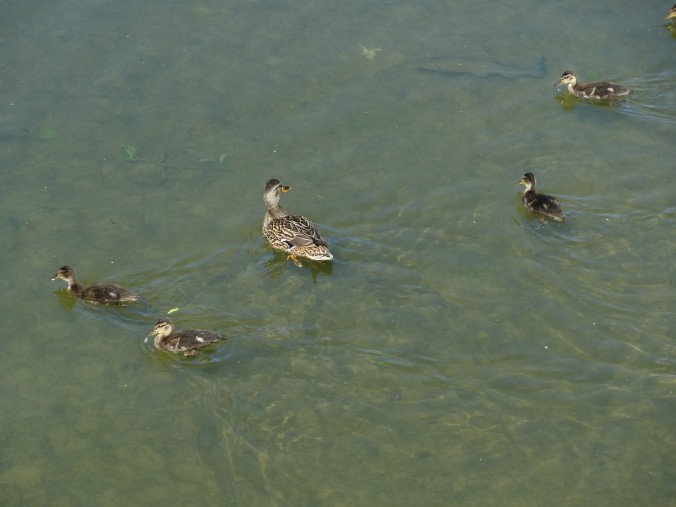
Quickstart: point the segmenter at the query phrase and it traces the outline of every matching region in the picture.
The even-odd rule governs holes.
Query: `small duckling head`
[[[62,266],[53,276],[52,280],[60,279],[64,280],[70,284],[74,281],[75,275],[74,270],[69,266]]]
[[[670,11],[665,18],[665,19],[670,20],[676,20],[676,4],[674,4]]]
[[[266,184],[264,195],[264,200],[266,207],[266,209],[271,210],[275,209],[278,206],[281,194],[290,190],[290,187],[282,185],[279,180],[275,179],[270,179]]]
[[[559,87],[565,85],[575,86],[578,82],[578,78],[575,72],[566,69],[563,73],[560,79],[555,83],[554,87]]]
[[[156,323],[152,331],[147,336],[152,336],[158,338],[156,339],[161,339],[171,334],[173,330],[173,323],[170,318],[166,317],[161,317]]]
[[[534,191],[536,182],[534,174],[530,172],[526,172],[522,177],[519,181],[518,180],[517,186],[523,185],[526,187],[526,191],[533,189]]]

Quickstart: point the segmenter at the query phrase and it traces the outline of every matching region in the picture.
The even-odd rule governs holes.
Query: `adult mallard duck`
[[[575,72],[566,69],[554,86],[558,88],[563,85],[567,85],[568,92],[580,98],[599,100],[609,100],[628,95],[632,91],[622,86],[604,81],[600,81],[584,83],[579,82],[579,79]]]
[[[676,20],[676,4],[674,4],[670,11],[664,18],[671,21]]]
[[[295,261],[299,258],[304,258],[316,261],[331,261],[333,257],[328,248],[327,243],[321,236],[312,222],[303,216],[297,215],[289,215],[287,211],[279,205],[280,195],[290,190],[290,186],[283,186],[278,179],[270,179],[266,184],[264,195],[264,201],[266,209],[262,231],[263,235],[273,249],[287,253]]]
[[[60,279],[65,280],[68,284],[67,291],[74,296],[83,300],[99,303],[118,306],[128,302],[134,302],[140,299],[139,295],[116,285],[110,284],[102,284],[85,287],[76,281],[74,270],[69,266],[62,266],[53,277],[52,280]]]
[[[186,356],[196,355],[197,351],[213,343],[224,339],[223,335],[201,330],[183,330],[173,332],[173,323],[171,319],[167,317],[163,317],[158,320],[153,329],[148,335],[154,337],[154,345],[157,350],[164,350],[173,353],[182,353]]]
[[[538,193],[536,190],[536,179],[532,172],[526,172],[516,185],[525,185],[525,190],[522,196],[522,202],[525,208],[532,212],[559,222],[565,221],[565,215],[558,200],[554,197],[549,195]]]

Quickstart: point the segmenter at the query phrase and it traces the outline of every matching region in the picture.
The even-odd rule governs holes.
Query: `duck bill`
[[[283,193],[287,192],[292,188],[289,186],[283,186],[282,185],[281,190]]]
[[[554,85],[555,88],[557,88],[563,85],[562,81],[560,78]]]

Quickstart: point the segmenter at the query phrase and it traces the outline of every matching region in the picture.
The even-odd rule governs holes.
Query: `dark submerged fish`
[[[14,125],[8,125],[2,124],[0,127],[0,140],[6,140],[21,139],[29,137],[32,133],[26,128],[21,127]]]
[[[523,77],[543,79],[546,74],[546,61],[544,55],[536,64],[528,68],[524,68],[499,62],[487,61],[463,57],[427,57],[418,59],[417,63],[421,64],[416,68],[422,72],[439,74],[448,76],[471,75],[482,78],[497,77],[512,80]]]

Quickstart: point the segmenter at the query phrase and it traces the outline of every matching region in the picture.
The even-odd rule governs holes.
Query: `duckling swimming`
[[[65,280],[68,284],[68,292],[74,296],[83,300],[110,305],[119,306],[125,303],[138,301],[141,297],[137,294],[114,284],[102,284],[85,287],[76,281],[74,270],[69,266],[62,266],[53,277],[53,280],[60,279]]]
[[[330,261],[334,258],[327,246],[327,242],[323,239],[313,223],[305,217],[298,215],[289,215],[287,211],[279,205],[280,195],[290,190],[290,186],[284,186],[276,179],[271,179],[266,184],[264,195],[264,200],[266,211],[263,224],[262,233],[272,248],[287,253],[298,265],[297,258],[304,258],[315,261]]]
[[[526,187],[522,197],[522,202],[525,208],[532,212],[559,222],[565,221],[565,215],[558,200],[554,197],[549,195],[538,193],[536,190],[536,179],[532,172],[526,172],[516,186],[523,185]]]
[[[211,344],[224,339],[223,335],[201,330],[183,330],[173,332],[173,323],[171,319],[167,317],[163,317],[158,320],[155,325],[149,336],[154,336],[154,345],[156,349],[163,350],[174,353],[184,353],[185,356],[195,355],[199,349],[206,347]]]
[[[562,85],[567,85],[568,92],[578,97],[587,99],[600,100],[609,100],[629,95],[632,91],[622,86],[604,81],[600,81],[584,83],[579,82],[579,78],[575,72],[566,69],[554,86],[558,88]]]

